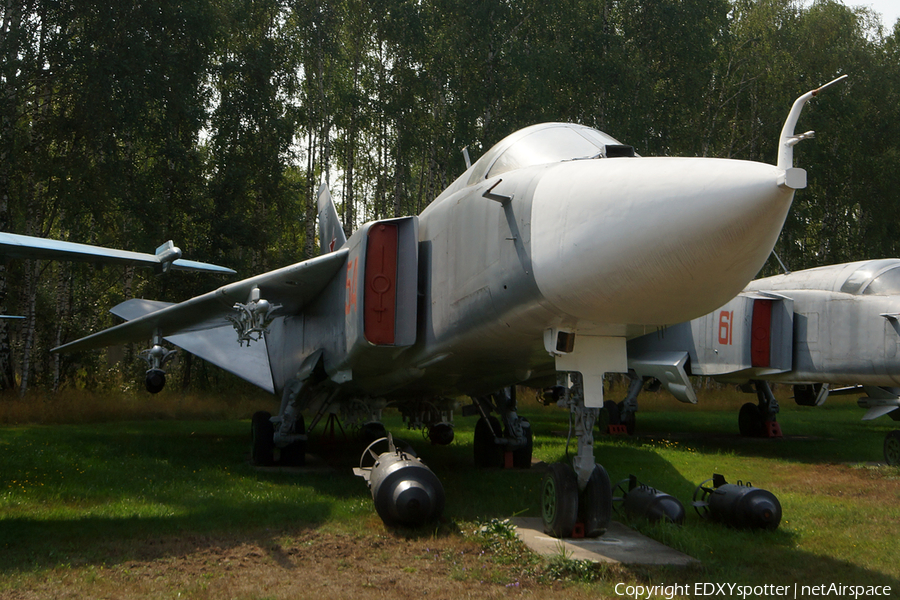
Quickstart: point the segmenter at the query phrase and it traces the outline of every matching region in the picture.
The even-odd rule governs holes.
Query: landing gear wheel
[[[739,414],[739,430],[741,435],[747,437],[758,437],[762,436],[764,427],[764,422],[758,406],[751,401],[742,405]]]
[[[884,445],[884,455],[886,463],[891,466],[900,466],[900,430],[895,430],[888,433],[885,438]]]
[[[634,412],[627,413],[624,409],[624,401],[617,404],[619,412],[619,417],[621,425],[625,425],[628,435],[634,435],[636,427],[636,413]]]
[[[607,410],[609,415],[609,425],[621,425],[621,420],[619,406],[616,402],[609,400],[604,402],[603,408]]]
[[[597,417],[595,423],[598,431],[601,435],[607,433],[609,426],[611,422],[609,411],[604,407],[600,407],[597,412]]]
[[[608,528],[612,518],[613,505],[612,500],[612,487],[607,471],[601,465],[595,465],[591,476],[585,489],[582,493],[578,508],[579,520],[584,523],[585,537],[600,537]]]
[[[383,423],[376,421],[371,421],[362,425],[359,434],[363,442],[368,445],[377,440],[387,437],[387,431]]]
[[[574,528],[578,514],[578,488],[577,477],[573,469],[569,465],[562,463],[552,463],[543,481],[541,506],[544,532],[554,537],[561,538],[570,537]]]
[[[264,411],[259,411],[253,414],[251,425],[251,462],[256,465],[263,466],[271,466],[274,462],[274,426],[271,421],[271,414]]]
[[[279,464],[286,466],[301,466],[305,464],[306,442],[304,439],[293,443],[281,449]],[[294,433],[306,433],[305,420],[301,415],[297,420],[294,427]]]
[[[494,432],[501,432],[500,422],[496,417],[489,415],[490,416],[480,418],[476,424],[474,432],[474,457],[476,467],[483,468],[500,468],[503,466],[504,452],[504,447],[496,443]]]
[[[513,464],[514,468],[526,469],[531,467],[533,452],[533,432],[530,424],[527,420],[522,419],[522,426],[527,442],[525,446],[513,451]]]

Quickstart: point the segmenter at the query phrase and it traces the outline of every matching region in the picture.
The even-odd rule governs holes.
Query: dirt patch
[[[151,598],[272,598],[364,599],[373,598],[427,598],[431,600],[465,598],[548,597],[562,590],[562,584],[542,581],[533,566],[499,559],[482,545],[457,534],[412,539],[389,533],[344,534],[315,530],[290,533],[259,532],[242,537],[228,538],[194,536],[181,539],[153,539],[133,543],[127,555],[135,558],[117,564],[65,565],[0,587],[0,599],[93,598],[142,599]],[[568,588],[567,597],[588,597],[585,591]]]

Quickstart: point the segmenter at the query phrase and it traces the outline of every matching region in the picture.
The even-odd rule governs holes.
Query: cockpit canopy
[[[571,160],[607,157],[607,148],[619,149],[624,148],[617,140],[597,130],[581,125],[565,123],[544,123],[525,128],[509,136],[494,146],[473,165],[467,183],[471,185],[483,180],[506,172],[525,167]]]
[[[842,286],[841,291],[846,293],[881,296],[892,295],[900,295],[900,260],[894,259],[885,259],[865,262],[849,276]]]
[[[632,147],[623,145],[610,136],[592,128],[570,123],[544,123],[531,126],[513,133],[493,146],[438,196],[436,202],[451,196],[463,189],[504,173],[526,167],[583,159],[636,156]]]

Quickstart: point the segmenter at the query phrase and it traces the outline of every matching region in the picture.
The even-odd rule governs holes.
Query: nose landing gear
[[[598,408],[585,407],[581,375],[573,374],[574,384],[563,401],[570,409],[570,426],[569,437],[577,436],[577,453],[573,460],[573,466],[563,463],[553,463],[543,481],[541,503],[544,532],[555,537],[598,537],[607,531],[612,518],[612,486],[606,470],[595,462],[593,454],[593,429],[599,412]]]

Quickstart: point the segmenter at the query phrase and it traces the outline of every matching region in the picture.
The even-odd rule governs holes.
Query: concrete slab
[[[701,564],[696,559],[666,546],[614,521],[607,532],[599,538],[565,539],[554,538],[544,533],[542,518],[511,518],[519,537],[530,549],[544,556],[558,555],[564,552],[566,556],[573,559],[607,563],[651,565],[688,566]]]

